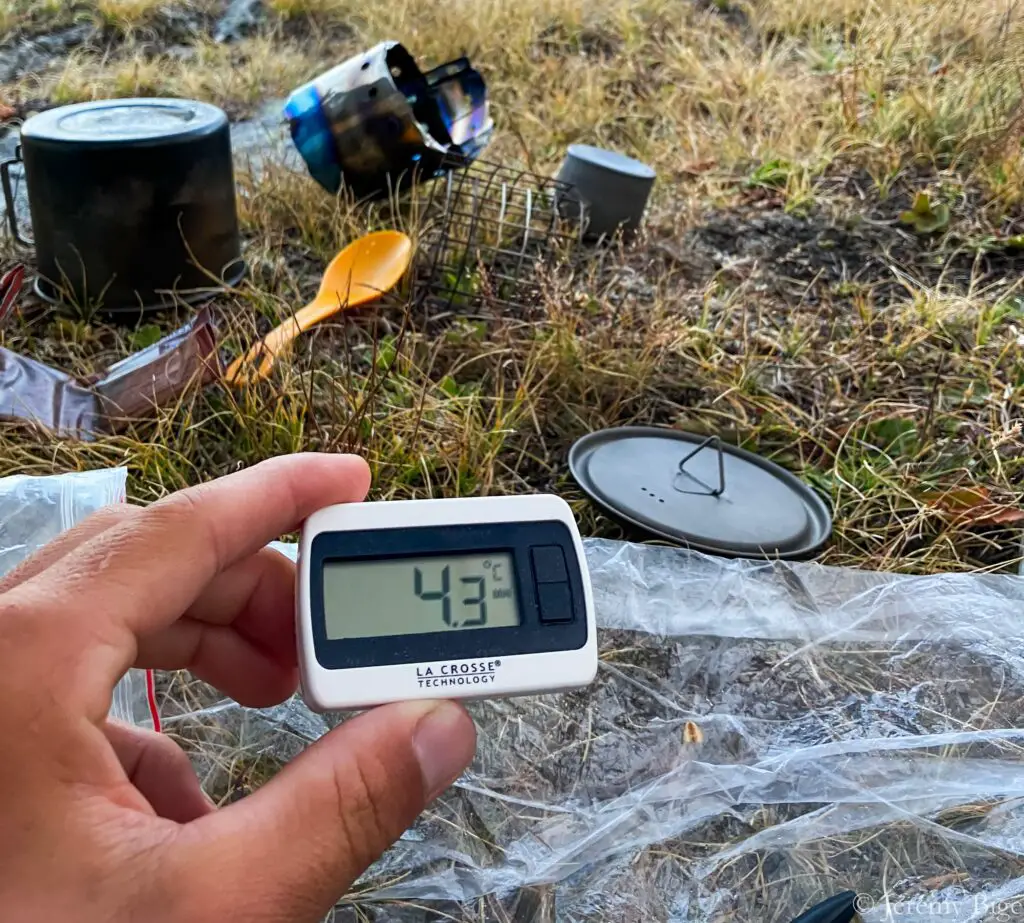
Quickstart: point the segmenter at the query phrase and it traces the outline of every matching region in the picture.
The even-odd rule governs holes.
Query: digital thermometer
[[[303,699],[315,711],[362,709],[389,702],[423,698],[478,698],[536,694],[580,688],[593,680],[598,662],[592,593],[582,542],[571,510],[563,500],[551,495],[522,496],[354,503],[326,507],[309,517],[303,527],[298,556],[297,633]]]

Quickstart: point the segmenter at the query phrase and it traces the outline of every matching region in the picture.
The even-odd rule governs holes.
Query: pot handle
[[[29,247],[33,246],[33,241],[23,237],[18,226],[14,197],[11,185],[10,174],[10,166],[22,162],[20,144],[16,149],[14,158],[0,163],[0,183],[2,187],[9,227],[13,237],[17,243]]]

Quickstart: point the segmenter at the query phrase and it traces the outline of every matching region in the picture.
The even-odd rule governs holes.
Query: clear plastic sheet
[[[1024,913],[1024,582],[1016,576],[894,576],[814,565],[719,560],[677,549],[590,540],[586,542],[601,630],[601,669],[592,689],[570,694],[480,702],[471,706],[479,728],[478,757],[471,768],[364,877],[334,912],[334,920],[417,921],[437,920],[787,922],[822,899],[847,888],[857,891],[864,921],[988,921],[1020,919]],[[343,717],[313,715],[296,699],[268,711],[241,709],[185,676],[169,677],[162,704],[166,729],[185,743],[211,795],[230,801],[255,787]]]
[[[857,890],[864,921],[1004,921],[1024,917],[1024,580],[1010,576],[905,577],[801,564],[725,561],[673,549],[590,540],[586,543],[601,628],[602,667],[594,687],[574,694],[474,703],[481,743],[475,764],[364,877],[333,914],[336,921],[516,920],[527,923],[561,920],[787,921],[835,891]],[[208,791],[223,799],[240,798],[341,719],[314,716],[296,699],[272,710],[242,709],[183,673],[161,677],[165,728],[186,745]],[[0,478],[0,576],[98,508],[124,500],[124,468],[50,476]],[[110,714],[126,721],[148,724],[143,673],[133,670],[118,686]],[[274,545],[292,557],[295,546]]]
[[[0,578],[5,575],[36,551],[101,508],[125,501],[127,471],[124,467],[44,476],[15,475],[0,479]],[[151,723],[146,700],[145,676],[143,671],[131,670],[115,687],[110,713],[111,718],[142,725]]]

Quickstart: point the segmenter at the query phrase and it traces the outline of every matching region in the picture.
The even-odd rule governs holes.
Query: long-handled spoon
[[[398,284],[410,264],[412,253],[412,243],[408,235],[395,231],[382,231],[369,234],[350,243],[332,260],[325,271],[317,296],[311,302],[273,330],[230,365],[223,378],[228,384],[240,386],[268,377],[278,355],[282,354],[298,335],[343,309],[354,308],[375,300]]]

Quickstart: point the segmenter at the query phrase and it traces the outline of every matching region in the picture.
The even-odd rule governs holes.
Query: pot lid
[[[746,450],[723,444],[717,436],[708,437],[664,428],[639,426],[607,429],[590,434],[575,442],[569,454],[569,468],[580,487],[609,514],[652,535],[711,554],[742,557],[800,558],[818,551],[831,535],[832,519],[828,506],[814,490],[783,468]]]
[[[55,108],[34,115],[25,122],[21,131],[22,139],[91,145],[142,145],[195,138],[215,132],[227,124],[227,116],[221,109],[201,101],[157,98],[132,98],[89,101]]]
[[[654,169],[640,161],[618,152],[583,144],[571,144],[567,152],[568,156],[578,161],[584,162],[595,168],[620,175],[645,180],[654,180],[656,175]]]

